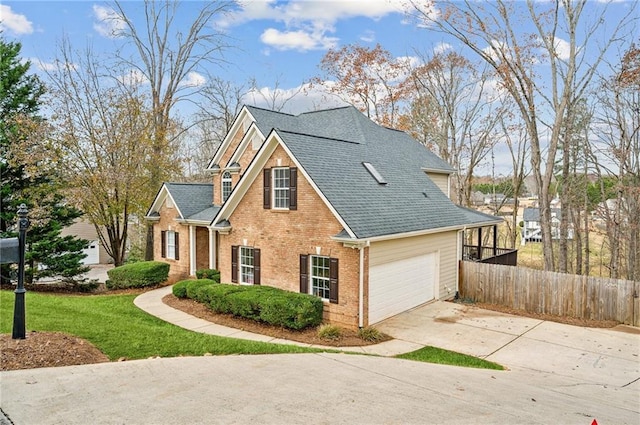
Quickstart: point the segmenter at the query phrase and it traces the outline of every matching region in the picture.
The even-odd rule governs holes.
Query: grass
[[[28,292],[26,296],[26,331],[61,332],[87,339],[112,360],[121,358],[138,359],[156,356],[165,357],[196,356],[208,353],[215,355],[249,354],[309,353],[325,351],[317,349],[244,340],[196,333],[165,322],[138,309],[133,303],[134,295],[68,295]],[[395,357],[433,363],[503,370],[502,366],[470,356],[432,347],[425,348]],[[0,333],[11,333],[13,321],[13,306],[15,298],[13,291],[2,290],[0,294]]]
[[[504,370],[504,367],[498,364],[475,357],[447,350],[435,347],[428,346],[412,352],[395,356],[398,358],[412,360],[433,363],[466,367],[498,370]]]
[[[74,335],[90,341],[112,360],[121,358],[138,359],[154,356],[169,357],[211,354],[216,355],[245,354],[305,353],[322,351],[293,345],[283,345],[208,335],[189,331],[163,321],[140,310],[133,303],[134,295],[104,295],[78,296],[27,292],[26,297],[26,331],[36,331],[61,332]],[[12,291],[0,291],[0,333],[12,333],[14,295]]]

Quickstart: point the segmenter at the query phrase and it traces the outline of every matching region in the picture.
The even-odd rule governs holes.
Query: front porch
[[[498,240],[497,225],[488,226],[465,230],[462,235],[462,261],[468,261],[515,266],[517,265],[517,249],[505,248],[498,247]]]

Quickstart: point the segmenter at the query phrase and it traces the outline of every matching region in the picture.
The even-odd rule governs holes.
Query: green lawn
[[[480,368],[498,370],[504,370],[504,367],[498,364],[475,357],[447,350],[435,347],[427,346],[415,351],[395,356],[399,358],[434,363],[459,366],[476,368]]]
[[[290,345],[282,345],[207,335],[189,331],[165,322],[138,309],[133,303],[134,295],[101,295],[83,296],[48,294],[30,292],[26,293],[26,331],[54,331],[72,334],[87,340],[94,344],[112,360],[124,357],[128,359],[138,359],[152,356],[171,357],[183,355],[202,355],[206,353],[217,355],[318,352],[322,351]],[[14,296],[13,291],[0,291],[0,333],[12,333]]]
[[[138,309],[133,303],[134,295],[68,295],[28,292],[26,296],[26,331],[56,331],[74,335],[90,341],[112,360],[123,357],[129,359],[147,358],[152,356],[173,357],[184,355],[202,355],[209,352],[214,355],[251,354],[304,353],[323,351],[291,345],[283,345],[243,340],[196,333],[165,322]],[[432,347],[425,348],[396,357],[434,363],[493,369],[503,369],[500,365],[469,356]],[[12,333],[14,292],[3,290],[0,294],[0,333]]]

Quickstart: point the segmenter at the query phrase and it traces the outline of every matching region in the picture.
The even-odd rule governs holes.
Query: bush
[[[318,326],[322,320],[323,304],[320,298],[311,295],[284,291],[278,293],[274,293],[264,297],[261,308],[260,319],[271,324],[297,330]]]
[[[197,279],[208,279],[215,280],[218,284],[220,281],[220,271],[215,269],[200,269],[196,271],[196,275]]]
[[[212,288],[207,290],[209,302],[208,304],[212,311],[219,313],[231,313],[231,307],[228,301],[228,295],[241,291],[246,288],[238,285],[233,285],[221,284],[212,287]]]
[[[374,327],[369,326],[367,327],[360,328],[358,332],[358,336],[363,340],[369,342],[374,342],[382,340],[384,336],[379,330]]]
[[[217,313],[226,313],[254,320],[260,320],[273,325],[297,330],[320,324],[322,320],[323,304],[321,299],[307,294],[302,294],[286,291],[271,287],[255,286],[246,286],[223,284],[210,284],[215,281],[202,279],[178,282],[174,287],[174,295],[187,297],[208,305],[211,310]]]
[[[342,330],[338,326],[330,324],[324,324],[319,327],[318,332],[318,337],[327,340],[339,340],[342,336]]]
[[[180,298],[187,298],[187,286],[194,280],[184,280],[176,283],[172,288],[172,292],[175,297]]]
[[[137,288],[155,286],[167,280],[169,271],[169,263],[154,261],[146,261],[123,265],[112,269],[107,272],[109,279],[106,283],[107,289]]]

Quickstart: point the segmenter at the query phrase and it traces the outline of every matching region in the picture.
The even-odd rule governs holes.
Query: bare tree
[[[168,0],[144,0],[144,8],[145,22],[139,24],[130,19],[126,11],[126,7],[135,7],[137,3],[114,2],[113,7],[116,14],[112,19],[123,25],[115,25],[114,36],[122,39],[134,46],[137,54],[128,58],[120,54],[120,59],[143,77],[149,85],[153,117],[152,135],[154,153],[160,157],[170,147],[169,132],[173,110],[179,101],[199,87],[199,73],[204,65],[219,65],[223,62],[222,53],[228,46],[226,36],[212,25],[214,19],[230,11],[233,1],[218,1],[206,2],[193,21],[188,31],[184,33],[176,26],[175,21],[180,11],[180,3]],[[157,187],[167,175],[162,167],[154,167],[151,180]],[[153,253],[153,232],[148,229],[145,258],[152,259]]]
[[[555,266],[551,227],[550,192],[558,146],[570,103],[582,98],[605,54],[611,45],[620,41],[620,35],[631,24],[635,6],[630,7],[628,13],[607,30],[605,42],[599,44],[595,37],[596,30],[607,22],[604,11],[591,19],[587,26],[580,26],[586,1],[561,0],[549,4],[528,0],[523,14],[517,3],[497,0],[493,2],[481,3],[466,0],[439,2],[439,14],[434,14],[430,3],[427,7],[415,1],[410,1],[411,11],[420,21],[455,38],[491,67],[502,88],[507,91],[514,101],[526,127],[530,141],[532,172],[537,184],[541,218],[544,264],[545,270],[554,270]],[[546,63],[545,75],[536,75],[539,63]],[[520,30],[530,25],[535,29],[531,34]],[[546,131],[548,131],[548,143],[544,144]],[[580,43],[577,37],[578,29],[581,33]],[[561,50],[561,43],[567,48]]]
[[[487,92],[487,75],[477,71],[470,61],[454,52],[439,53],[430,58],[422,57],[423,64],[413,69],[407,82],[406,93],[411,93],[419,100],[411,105],[421,110],[410,114],[410,117],[419,117],[416,129],[411,132],[425,131],[424,139],[432,141],[436,148],[436,152],[456,170],[454,177],[454,200],[461,205],[470,206],[474,171],[491,149],[494,139],[493,131],[500,115],[500,102]],[[414,124],[409,117],[407,123]],[[423,125],[425,121],[431,125]]]
[[[632,45],[622,58],[619,66],[613,71],[613,77],[603,79],[598,91],[598,105],[595,118],[599,130],[596,134],[598,139],[593,150],[598,152],[593,157],[595,169],[601,177],[607,176],[613,179],[615,183],[612,191],[608,191],[604,184],[600,185],[604,202],[599,211],[605,218],[610,255],[609,272],[612,277],[625,277],[632,280],[640,280],[640,225],[638,219],[640,215],[640,47]]]
[[[392,58],[390,52],[378,45],[372,49],[356,45],[350,45],[337,49],[330,49],[323,58],[320,64],[320,68],[325,74],[311,79],[311,86],[316,85],[324,86],[330,93],[338,95],[342,100],[355,106],[372,119],[382,125],[397,127],[401,103],[405,98],[404,83],[406,76],[406,63]]]
[[[171,169],[174,163],[170,154],[159,159],[153,149],[152,138],[152,114],[134,85],[127,84],[115,76],[109,76],[102,64],[98,64],[95,56],[89,48],[80,56],[73,53],[66,41],[61,48],[57,69],[48,72],[52,95],[51,100],[54,113],[51,120],[56,130],[50,137],[55,150],[61,156],[57,166],[65,180],[74,203],[83,211],[94,226],[102,244],[116,265],[123,264],[130,233],[129,220],[135,216],[143,216],[156,191],[150,183],[153,167],[159,166]]]

